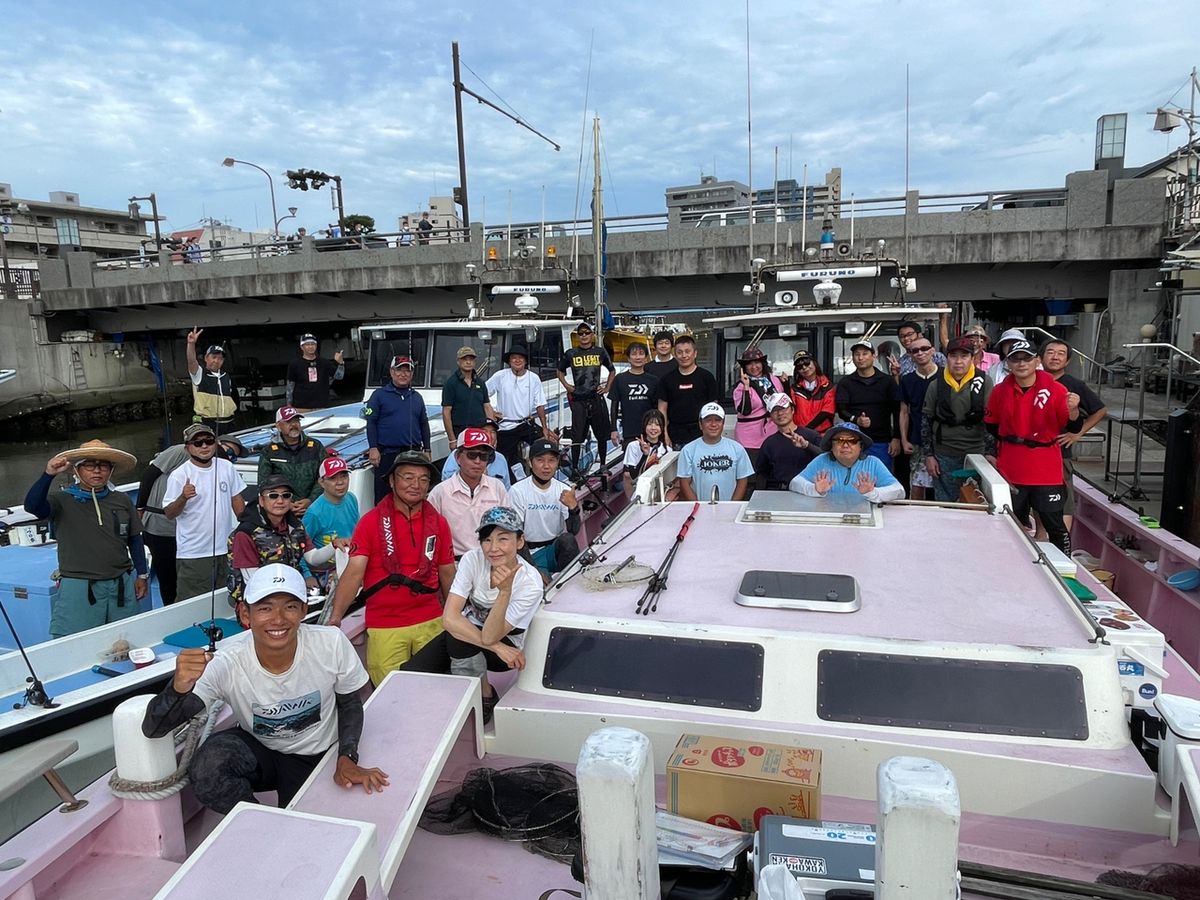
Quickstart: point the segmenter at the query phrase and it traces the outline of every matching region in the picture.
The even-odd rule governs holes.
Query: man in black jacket
[[[899,422],[899,398],[895,381],[875,368],[875,348],[869,340],[861,339],[850,347],[856,371],[844,377],[837,385],[836,398],[838,415],[845,421],[854,423],[872,439],[868,452],[882,461],[890,472],[893,468],[893,459],[901,450]]]

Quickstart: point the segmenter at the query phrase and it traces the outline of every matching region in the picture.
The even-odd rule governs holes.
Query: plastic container
[[[1167,580],[1170,586],[1178,589],[1187,591],[1196,590],[1200,585],[1200,569],[1193,568],[1178,572],[1170,576]]]
[[[151,648],[132,648],[129,652],[129,658],[137,670],[153,663],[156,658],[155,651]]]

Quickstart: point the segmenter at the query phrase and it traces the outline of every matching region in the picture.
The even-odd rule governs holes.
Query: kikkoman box
[[[673,814],[747,832],[755,831],[764,815],[780,815],[819,820],[821,814],[820,795],[821,752],[815,749],[684,734],[667,762],[667,808]]]

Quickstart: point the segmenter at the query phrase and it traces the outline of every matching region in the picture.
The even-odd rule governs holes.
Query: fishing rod
[[[656,611],[660,593],[666,589],[670,569],[677,552],[697,514],[700,504],[697,500],[692,511],[684,522],[671,547],[659,568],[651,578],[635,609],[635,614],[647,615]]]
[[[0,601],[0,611],[13,637],[30,674],[26,681],[29,685],[24,693],[23,702],[13,704],[13,709],[19,710],[28,706],[36,706],[48,709],[59,706],[48,695],[43,682],[38,678],[15,627],[12,622],[2,601]]]

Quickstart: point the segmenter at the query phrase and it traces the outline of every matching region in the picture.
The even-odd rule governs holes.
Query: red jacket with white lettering
[[[997,468],[1005,479],[1015,485],[1059,485],[1063,483],[1062,448],[1054,441],[1064,430],[1069,417],[1066,388],[1043,370],[1037,370],[1033,385],[1022,389],[1011,375],[992,389],[983,421],[998,427],[997,454]]]

